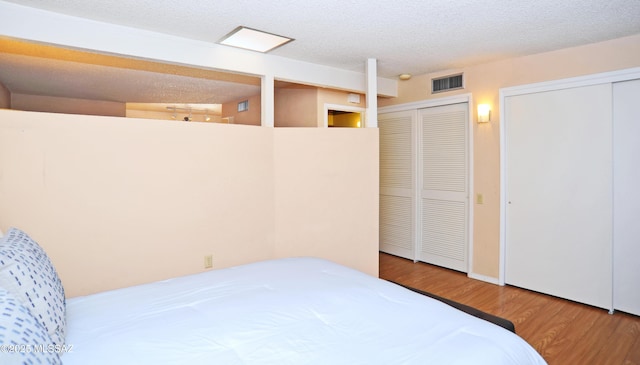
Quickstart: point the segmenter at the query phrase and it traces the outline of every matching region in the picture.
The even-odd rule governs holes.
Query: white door
[[[599,85],[505,97],[506,163],[506,240],[505,281],[510,284],[604,308],[611,309],[612,273],[612,92],[610,83]]]
[[[380,140],[380,231],[380,250],[384,252],[415,260],[415,133],[415,111],[403,111],[401,112],[378,114],[378,121]]]
[[[419,242],[418,260],[461,271],[468,272],[468,135],[468,103],[449,105],[420,109],[418,126],[419,132],[419,206],[420,218],[418,222]]]
[[[640,102],[640,80],[626,81],[613,84],[613,113],[614,117],[613,154],[614,163],[613,167],[614,195],[613,209],[614,243],[614,308],[640,316],[640,266],[638,262],[640,255],[640,110],[638,106]]]

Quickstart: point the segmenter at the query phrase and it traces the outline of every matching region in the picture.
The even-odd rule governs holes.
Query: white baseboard
[[[486,282],[497,285],[500,285],[499,279],[497,278],[487,276],[474,273],[469,273],[466,275],[470,278]]]

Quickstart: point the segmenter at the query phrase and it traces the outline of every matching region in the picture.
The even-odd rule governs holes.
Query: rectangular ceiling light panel
[[[237,28],[222,39],[219,43],[225,45],[251,50],[265,53],[285,44],[293,40],[293,39],[244,27],[241,26]]]

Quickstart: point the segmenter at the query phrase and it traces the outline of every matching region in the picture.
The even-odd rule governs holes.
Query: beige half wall
[[[204,255],[213,255],[214,269],[273,258],[291,256],[313,256],[326,258],[376,276],[378,272],[378,129],[345,129],[271,128],[211,123],[197,123],[0,110],[0,229],[6,232],[11,225],[23,229],[45,248],[57,268],[69,297],[81,295],[204,271]]]

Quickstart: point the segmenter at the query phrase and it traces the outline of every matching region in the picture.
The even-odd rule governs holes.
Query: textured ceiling
[[[12,0],[11,2],[61,13],[215,43],[228,32],[241,25],[294,38],[296,40],[273,51],[275,55],[362,72],[366,58],[378,59],[378,76],[395,77],[401,73],[419,74],[460,67],[511,57],[520,56],[601,41],[640,33],[640,0],[543,0],[529,1],[507,0],[482,1],[478,0],[349,0],[298,1],[290,0],[267,1],[247,0],[116,0],[104,1],[72,0]],[[183,75],[161,76],[161,72],[145,75],[143,71],[129,69],[131,73],[140,74],[140,89],[157,77],[158,82],[177,82]],[[15,72],[22,60],[16,55],[4,55],[1,62],[9,62]],[[113,74],[106,79],[119,80]],[[124,73],[127,80],[134,75]]]
[[[112,101],[146,103],[190,103],[217,104],[240,99],[247,96],[260,94],[260,86],[233,83],[164,73],[159,73],[62,61],[0,53],[0,80],[12,93],[55,96],[73,98]]]
[[[122,102],[143,103],[175,103],[220,104],[260,93],[260,78],[226,73],[98,54],[0,38],[0,80],[12,93]]]

